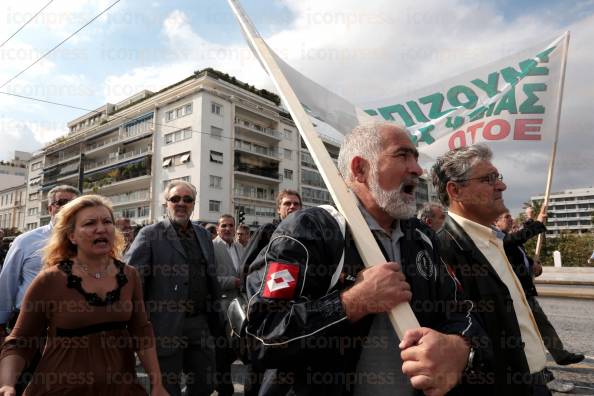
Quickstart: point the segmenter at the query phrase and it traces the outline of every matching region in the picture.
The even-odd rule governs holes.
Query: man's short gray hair
[[[368,123],[362,124],[356,127],[345,137],[341,146],[338,158],[338,169],[343,178],[348,184],[352,181],[351,166],[352,159],[358,156],[363,158],[370,162],[373,167],[378,160],[382,147],[382,141],[380,133],[380,129],[388,127],[406,131],[404,127],[395,123],[386,121],[373,121]]]
[[[433,220],[435,218],[435,214],[433,210],[435,208],[437,208],[445,212],[444,206],[439,203],[435,202],[428,202],[424,204],[422,208],[418,211],[417,216],[418,219],[425,223],[429,220]]]
[[[163,200],[166,202],[169,197],[169,192],[174,188],[179,186],[183,186],[187,188],[191,191],[193,199],[196,200],[197,192],[197,188],[192,184],[186,181],[180,180],[175,180],[170,182],[166,185],[166,186],[162,194]]]
[[[478,161],[491,161],[492,157],[492,152],[485,144],[477,144],[451,150],[439,157],[432,168],[431,175],[433,184],[437,191],[440,202],[448,207],[450,203],[446,188],[448,181],[460,182],[467,179],[472,168]]]
[[[59,185],[57,186],[52,188],[48,193],[48,200],[49,204],[50,204],[55,201],[55,196],[58,192],[62,192],[71,193],[78,197],[82,194],[81,193],[78,189],[70,185]]]

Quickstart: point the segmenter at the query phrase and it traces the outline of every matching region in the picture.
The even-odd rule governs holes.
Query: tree
[[[553,251],[560,250],[563,267],[588,266],[587,261],[591,255],[594,244],[594,235],[590,234],[578,234],[566,232],[562,232],[557,238],[548,238],[543,246],[541,253],[541,262],[545,265],[553,266]],[[529,254],[534,251],[536,243],[536,238],[533,238],[525,244],[526,249]]]

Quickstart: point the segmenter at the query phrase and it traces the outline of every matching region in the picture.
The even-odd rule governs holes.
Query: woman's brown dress
[[[107,294],[104,300],[93,293],[86,293],[81,283],[81,278],[72,274],[72,261],[66,260],[58,265],[40,272],[34,280],[26,293],[16,325],[5,341],[0,356],[0,360],[10,355],[19,355],[29,362],[39,348],[43,347],[42,357],[24,394],[28,396],[47,395],[105,395],[112,396],[123,395],[130,396],[147,394],[143,386],[139,384],[135,371],[135,350],[145,349],[154,345],[154,336],[144,308],[140,278],[134,268],[118,261],[114,261],[118,270],[116,288]],[[47,330],[47,342],[43,346],[45,330]]]

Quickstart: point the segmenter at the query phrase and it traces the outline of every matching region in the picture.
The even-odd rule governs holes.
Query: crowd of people
[[[330,205],[304,209],[298,191],[282,190],[275,201],[278,219],[251,232],[248,226],[236,223],[233,215],[223,214],[215,225],[190,220],[198,197],[196,187],[187,181],[173,181],[164,188],[162,199],[167,215],[155,224],[135,228],[129,219],[116,219],[109,201],[98,195],[83,195],[71,186],[57,186],[48,193],[50,224],[17,236],[7,253],[0,277],[0,396],[53,394],[66,395],[123,395],[148,393],[137,378],[136,355],[148,377],[151,395],[233,395],[234,389],[230,365],[239,358],[247,365],[245,395],[481,395],[549,395],[545,348],[560,365],[580,362],[585,356],[567,351],[539,304],[533,278],[543,272],[538,259],[529,256],[522,244],[545,230],[546,207],[535,220],[531,213],[517,230],[502,198],[506,186],[493,161],[491,150],[480,144],[450,151],[438,158],[430,173],[441,203],[427,203],[416,215],[415,189],[422,171],[417,162],[418,152],[405,129],[383,121],[359,126],[344,138],[338,160],[339,170],[386,260],[366,268],[344,217]],[[409,303],[420,324],[399,338],[390,324],[389,311],[399,303]],[[245,331],[240,334],[230,332],[228,309],[237,298],[245,303]]]

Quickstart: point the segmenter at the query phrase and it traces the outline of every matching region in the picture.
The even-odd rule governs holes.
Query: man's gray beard
[[[388,214],[395,219],[408,219],[414,216],[416,212],[416,202],[415,198],[411,198],[409,203],[407,197],[401,196],[402,192],[403,182],[397,188],[387,191],[382,189],[379,185],[378,177],[376,171],[372,169],[370,176],[369,187],[371,194],[375,199],[378,205]]]
[[[171,212],[167,211],[167,216],[172,224],[173,223],[174,223],[180,226],[185,227],[188,223],[190,221],[190,217],[189,216],[185,219],[177,219],[174,212],[170,213]]]

